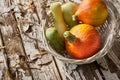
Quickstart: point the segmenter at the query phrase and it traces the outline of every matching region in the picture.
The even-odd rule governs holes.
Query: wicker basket
[[[101,42],[102,46],[100,50],[97,53],[90,57],[85,59],[74,59],[70,57],[70,56],[65,53],[62,55],[58,53],[50,46],[48,41],[47,41],[45,36],[45,32],[47,28],[53,26],[54,24],[52,16],[47,12],[49,12],[49,8],[45,7],[43,7],[44,9],[43,8],[44,12],[43,15],[44,17],[42,23],[43,35],[43,39],[44,47],[47,51],[60,60],[67,63],[81,64],[85,64],[90,63],[102,57],[108,53],[108,52],[111,48],[116,37],[116,33],[118,29],[119,25],[117,23],[118,17],[119,19],[118,14],[118,12],[116,8],[113,3],[104,0],[108,8],[109,15],[108,18],[104,24],[99,27],[95,28],[99,31],[101,38],[102,41]],[[47,4],[45,3],[45,1],[43,5]]]

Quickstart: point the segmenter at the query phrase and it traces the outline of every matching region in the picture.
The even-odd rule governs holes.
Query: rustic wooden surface
[[[0,0],[0,80],[120,80],[120,48],[119,50],[120,44],[120,32],[117,36],[117,39],[115,40],[114,45],[109,53],[104,57],[90,64],[80,65],[70,64],[66,64],[53,57],[52,55],[48,53],[43,49],[43,45],[41,37],[42,31],[41,32],[42,19],[44,19],[43,13],[44,14],[45,14],[43,9],[44,9],[42,5],[46,5],[49,6],[49,4],[45,4],[45,2],[49,3],[53,1],[59,1],[63,2],[66,1],[66,2],[70,0],[68,0]],[[116,0],[108,0],[115,4],[116,8],[117,6],[118,11],[120,11],[120,2]],[[76,2],[80,0],[74,0]]]

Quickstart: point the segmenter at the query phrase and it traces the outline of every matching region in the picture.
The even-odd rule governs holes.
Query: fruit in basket
[[[56,30],[57,28],[58,33],[62,40],[64,40],[63,33],[66,31],[67,27],[63,17],[62,10],[60,2],[53,2],[55,3],[51,3],[50,8],[51,12],[52,12],[55,24]]]
[[[73,20],[72,15],[73,17],[73,15],[76,11],[78,7],[78,5],[72,2],[70,2],[63,4],[62,7],[63,16],[65,21],[69,28],[70,28],[78,24],[78,21],[77,20]]]
[[[98,32],[95,28],[95,27],[92,26],[87,24],[81,24],[77,25],[70,29],[72,30],[64,32],[65,42],[66,49],[69,55],[70,55],[74,58],[78,59],[82,59],[87,58],[95,54],[100,48],[100,36]]]
[[[82,23],[89,24],[94,26],[98,26],[101,25],[105,22],[108,15],[108,12],[106,4],[101,0],[83,0],[79,5],[79,6],[76,12],[75,11],[75,15],[76,15],[78,20],[84,22]]]
[[[65,42],[61,41],[61,39],[55,27],[51,27],[47,29],[45,33],[46,34],[46,38],[49,42],[49,43],[52,47],[53,48],[58,52],[62,51],[63,49],[64,51],[64,43]]]

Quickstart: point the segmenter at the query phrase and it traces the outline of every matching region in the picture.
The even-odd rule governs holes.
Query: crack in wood
[[[7,77],[11,80],[13,80],[13,75],[9,72],[12,72],[10,68],[10,66],[9,62],[10,64],[9,59],[6,53],[5,48],[4,49],[4,54],[3,52],[4,60],[5,68]],[[0,28],[0,36],[3,42],[3,36]],[[4,45],[4,42],[1,43]]]
[[[95,63],[98,68],[98,70],[103,80],[106,80],[104,74],[102,72],[99,67],[99,65],[95,60]]]

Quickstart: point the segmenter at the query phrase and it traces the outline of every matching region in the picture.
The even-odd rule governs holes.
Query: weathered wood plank
[[[82,65],[71,64],[67,64],[62,62],[57,59],[56,60],[57,65],[58,63],[58,67],[59,69],[63,80],[104,80],[102,77],[102,76],[99,71],[97,65],[96,67],[96,63],[94,62],[90,64]]]
[[[117,68],[117,67],[111,59],[106,55],[105,57],[99,60],[97,60],[98,63],[101,68],[100,69],[104,76],[102,76],[106,79],[104,80],[119,80],[120,79],[119,74],[120,76],[120,69]]]
[[[4,52],[4,48],[6,47],[2,48],[3,44],[2,41],[1,34],[0,32],[0,48],[1,46],[0,53],[0,80],[6,80],[12,78],[8,76],[6,70],[7,72],[8,68],[6,65],[7,65],[6,60],[6,58]],[[0,24],[0,26],[1,26],[1,25]]]
[[[36,8],[39,9],[37,8],[41,7],[41,1],[32,2],[31,0],[26,1],[22,0],[21,0],[22,2],[21,4],[25,6],[21,6],[21,10],[22,8],[23,10],[24,11],[25,11],[26,7],[32,6],[34,7],[30,8],[24,12],[24,14],[25,15],[19,15],[22,14],[22,10],[19,13],[15,13],[15,16],[19,25],[19,29],[22,40],[26,53],[29,57],[30,66],[34,80],[61,80],[60,76],[53,59],[51,55],[50,54],[46,54],[47,52],[43,51],[45,50],[41,48],[42,46],[42,42],[41,33],[42,35],[41,29],[40,20],[38,16],[39,13],[40,15],[41,9],[38,14],[38,10],[36,12]],[[15,0],[14,0],[13,4],[15,4],[20,3]],[[19,12],[20,8],[18,8],[14,10],[17,10],[18,9]],[[23,4],[27,4],[26,6]],[[34,5],[35,4],[37,5]]]
[[[2,35],[4,46],[6,46],[5,50],[6,54],[6,56],[7,56],[9,60],[9,64],[7,65],[10,69],[10,73],[12,77],[12,78],[16,79],[14,78],[19,79],[16,77],[18,76],[19,78],[19,75],[22,74],[21,76],[21,80],[23,75],[24,78],[24,75],[28,76],[30,79],[30,75],[32,80],[32,78],[31,73],[29,69],[29,65],[26,63],[27,59],[26,54],[23,47],[22,46],[21,38],[20,37],[17,27],[16,19],[14,17],[14,13],[12,8],[13,8],[11,4],[11,1],[9,0],[4,2],[3,1],[1,8],[2,10],[0,12],[2,13],[1,15],[3,19],[3,22],[4,20],[3,26],[0,27]],[[18,75],[17,76],[15,76],[13,75],[17,75],[16,74]],[[23,70],[23,72],[20,71]],[[16,73],[20,73],[20,74],[18,74]],[[5,9],[5,13],[4,11]],[[20,72],[17,72],[18,71]]]

